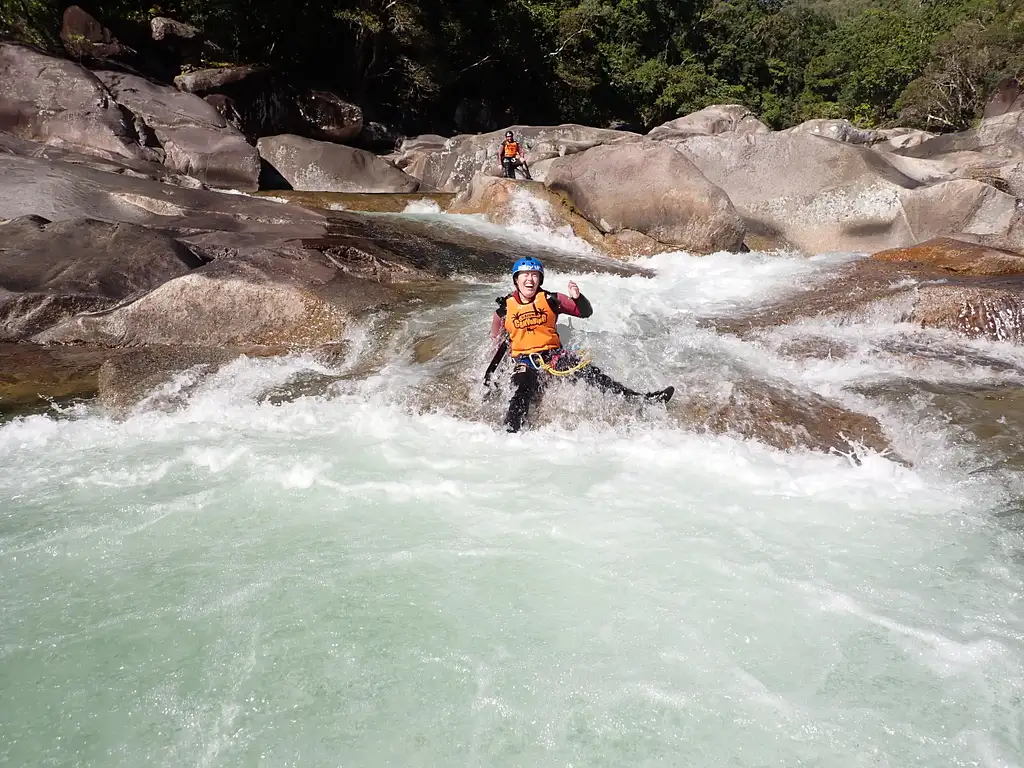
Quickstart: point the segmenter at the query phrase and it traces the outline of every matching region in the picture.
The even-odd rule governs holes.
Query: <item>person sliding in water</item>
[[[555,326],[559,313],[587,319],[594,313],[592,307],[575,282],[568,282],[568,295],[541,290],[544,274],[543,264],[537,259],[526,258],[516,261],[512,269],[514,292],[497,299],[498,307],[492,320],[491,339],[501,340],[484,377],[485,387],[507,348],[515,365],[511,379],[514,390],[505,419],[506,431],[517,432],[522,428],[534,399],[548,376],[561,376],[586,382],[601,389],[631,398],[642,398],[649,401],[668,402],[674,393],[674,387],[647,393],[636,392],[613,380],[575,352],[563,349]]]
[[[498,157],[505,177],[515,179],[515,174],[517,169],[523,174],[526,179],[532,179],[520,144],[514,138],[513,131],[507,131],[498,152]]]

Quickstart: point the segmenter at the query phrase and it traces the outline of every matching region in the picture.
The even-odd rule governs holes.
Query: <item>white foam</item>
[[[450,227],[490,238],[500,242],[524,243],[565,253],[584,255],[598,255],[598,250],[576,235],[568,224],[559,224],[548,203],[532,196],[526,190],[516,189],[511,197],[510,202],[512,217],[507,226],[495,223],[483,214],[454,214],[442,213],[439,206],[431,201],[420,201],[408,203],[402,214],[426,217]]]
[[[511,217],[507,226],[510,231],[519,235],[526,241],[565,252],[595,255],[600,253],[597,249],[576,235],[571,226],[556,219],[549,202],[535,197],[524,188],[516,188],[510,198]]]
[[[421,199],[423,200],[412,201],[407,204],[403,210],[403,213],[412,215],[421,214],[441,214],[442,212],[440,205],[436,201],[428,199]]]

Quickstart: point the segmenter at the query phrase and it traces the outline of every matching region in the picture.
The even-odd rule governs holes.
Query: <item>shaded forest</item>
[[[714,103],[743,103],[774,128],[784,128],[811,118],[845,118],[862,127],[909,126],[944,132],[966,128],[980,116],[985,100],[1000,78],[1021,76],[1024,65],[1024,0],[563,0],[509,0],[503,3],[460,0],[100,0],[78,3],[125,41],[142,34],[152,16],[166,16],[198,26],[223,52],[206,64],[259,63],[357,102],[375,119],[393,121],[410,133],[485,130],[505,125],[575,122],[599,126],[617,125],[642,130]],[[0,30],[48,48],[59,48],[60,17],[67,4],[45,0],[0,0]]]

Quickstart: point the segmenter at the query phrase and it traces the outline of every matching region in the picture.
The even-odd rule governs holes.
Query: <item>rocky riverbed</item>
[[[254,70],[210,71],[168,81],[128,69],[112,50],[76,60],[51,56],[22,44],[3,41],[0,50],[0,407],[7,415],[47,407],[51,399],[83,398],[123,409],[173,374],[195,368],[211,371],[240,355],[271,356],[304,351],[329,357],[352,328],[376,318],[394,330],[417,311],[456,303],[471,285],[498,279],[518,255],[536,255],[557,271],[654,277],[644,258],[674,253],[862,254],[838,264],[828,278],[741,313],[700,319],[714,333],[776,339],[810,319],[842,324],[884,321],[996,344],[1020,345],[1022,330],[1024,133],[1014,102],[967,133],[939,137],[912,131],[862,131],[839,121],[813,121],[786,131],[771,131],[743,106],[717,105],[641,134],[582,126],[511,126],[526,147],[534,181],[499,179],[495,152],[503,134],[405,137],[390,153],[361,149],[359,109],[323,93],[294,98],[322,105],[275,135],[231,116],[231,85],[259,74]],[[679,424],[760,439],[781,448],[841,449],[853,441],[883,452],[892,448],[881,423],[824,393],[738,374],[728,395],[708,381],[693,381],[680,401]],[[564,231],[575,244],[569,248],[503,235],[528,211],[543,213],[546,231]],[[786,341],[787,355],[798,361],[845,352],[809,336]],[[428,362],[433,342],[416,353]],[[906,356],[920,354],[908,336]],[[457,225],[483,221],[491,230]]]

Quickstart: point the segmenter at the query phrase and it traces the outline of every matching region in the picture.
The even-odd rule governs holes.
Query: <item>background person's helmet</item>
[[[518,259],[514,264],[511,272],[514,283],[517,274],[521,272],[532,271],[540,272],[540,280],[538,285],[542,285],[544,276],[544,268],[542,263],[537,259],[530,257]]]
[[[513,139],[514,135],[512,131],[510,131],[512,130],[506,131],[505,136],[507,139]]]

